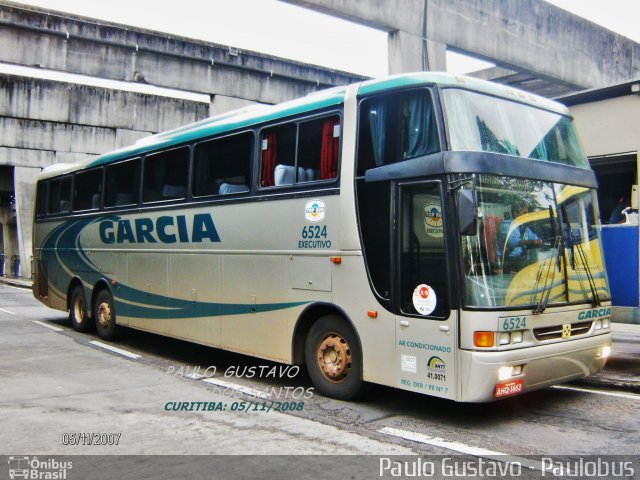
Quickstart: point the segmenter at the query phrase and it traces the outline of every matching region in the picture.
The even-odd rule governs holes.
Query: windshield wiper
[[[552,263],[555,258],[558,273],[561,272],[561,261],[560,257],[561,253],[562,236],[558,232],[558,227],[552,207],[550,204],[548,208],[549,214],[549,219],[554,240],[552,255],[549,259],[548,264],[544,261],[539,268],[534,286],[534,295],[537,290],[543,275],[545,279],[542,289],[542,293],[536,304],[532,314],[539,314],[543,313],[547,306],[553,286],[556,270],[554,269],[549,283],[549,274],[552,268]]]
[[[594,307],[598,307],[601,305],[601,301],[597,292],[597,287],[592,273],[590,268],[588,264],[587,258],[583,248],[581,244],[576,244],[572,243],[572,245],[578,253],[578,257],[584,269],[588,281],[592,296],[592,304]],[[578,270],[574,264],[574,270],[579,276]]]
[[[538,272],[534,288],[534,295],[538,290],[538,286],[543,276],[544,276],[544,284],[541,291],[542,293],[537,302],[536,306],[533,310],[533,314],[542,314],[546,308],[549,301],[550,295],[554,285],[556,270],[553,266],[553,260],[555,259],[558,265],[558,271],[560,271],[560,261],[558,256],[560,251],[561,236],[556,235],[554,241],[553,252],[552,257],[542,263]],[[549,275],[552,271],[551,280],[549,280]]]
[[[572,237],[571,227],[568,225],[569,231],[567,236],[570,243],[571,253],[571,267],[577,275],[581,290],[583,290],[581,277],[579,271],[576,267],[576,253],[577,251],[577,256],[582,264],[588,282],[592,297],[592,305],[596,307],[601,305],[601,301],[597,292],[597,287],[590,266],[589,266],[587,257],[580,240],[582,236],[580,234],[577,243]],[[565,205],[562,205],[562,210],[564,218],[568,218]]]

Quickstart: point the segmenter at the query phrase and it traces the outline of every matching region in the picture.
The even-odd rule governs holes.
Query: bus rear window
[[[53,180],[49,183],[48,202],[47,214],[57,214],[67,212],[71,210],[71,177],[68,177],[60,179]]]
[[[39,182],[37,186],[36,209],[36,214],[38,217],[46,215],[47,211],[46,209],[47,203],[47,192],[48,182]]]
[[[89,171],[78,173],[75,178],[74,186],[73,205],[73,210],[78,211],[98,209],[100,205],[102,186],[102,169],[95,169]]]

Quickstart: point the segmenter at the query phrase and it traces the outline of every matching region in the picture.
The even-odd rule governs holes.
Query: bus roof
[[[58,164],[45,168],[41,174],[41,178],[53,177],[78,170],[103,165],[157,150],[228,132],[254,127],[259,124],[320,109],[334,107],[344,103],[347,87],[341,86],[312,93],[301,98],[274,105],[256,105],[231,111],[174,129],[145,137],[130,146],[92,158],[86,161],[72,164]],[[359,84],[358,95],[368,95],[400,88],[432,84],[461,87],[539,107],[564,115],[568,115],[568,110],[563,105],[533,94],[502,85],[466,76],[434,72],[420,72],[418,73],[401,74],[382,79],[367,80]]]

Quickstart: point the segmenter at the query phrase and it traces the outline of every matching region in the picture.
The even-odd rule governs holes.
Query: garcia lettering
[[[99,233],[101,241],[106,244],[140,243],[161,243],[170,244],[178,242],[187,243],[220,242],[221,240],[214,223],[213,219],[210,214],[195,214],[193,218],[191,229],[189,230],[186,216],[180,215],[175,217],[167,216],[162,216],[155,219],[147,218],[139,218],[132,220],[126,219],[101,221],[99,225]]]

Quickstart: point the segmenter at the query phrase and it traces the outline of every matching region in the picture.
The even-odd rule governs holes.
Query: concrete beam
[[[160,86],[234,97],[265,103],[275,103],[302,96],[318,89],[356,82],[362,77],[257,53],[245,51],[238,52],[228,47],[105,22],[96,23],[91,19],[68,15],[63,16],[50,11],[0,1],[0,61],[24,65],[37,65],[44,68],[117,80],[144,82]]]
[[[9,117],[108,128],[117,128],[150,132],[159,132],[206,118],[209,112],[208,104],[186,100],[80,85],[70,84],[54,81],[0,74],[0,117]]]
[[[295,4],[392,32],[399,31],[443,44],[518,71],[534,72],[542,76],[582,87],[595,87],[624,82],[640,76],[640,45],[628,39],[541,0],[398,0],[393,2],[381,0],[282,0]],[[391,37],[390,68],[407,65],[412,69],[418,63],[415,59],[401,60],[391,57],[391,53],[397,54]],[[422,54],[412,44],[405,54],[413,58]],[[425,33],[423,22],[425,11],[427,20]]]

